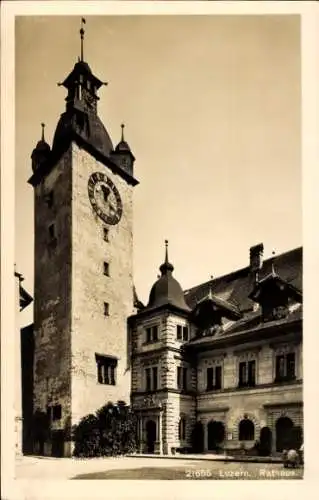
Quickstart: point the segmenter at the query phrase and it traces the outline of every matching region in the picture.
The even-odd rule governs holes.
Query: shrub
[[[81,457],[111,456],[132,453],[136,450],[136,442],[137,420],[135,415],[129,406],[123,401],[119,401],[116,405],[110,402],[98,410],[95,415],[89,415],[83,418],[78,425],[73,428],[73,439],[75,443],[74,452],[74,456]]]

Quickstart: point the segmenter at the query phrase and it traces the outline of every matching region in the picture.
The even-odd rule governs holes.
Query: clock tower
[[[51,147],[45,142],[43,125],[42,137],[32,154],[32,175],[28,182],[34,187],[35,241],[34,329],[35,333],[34,379],[34,412],[46,422],[50,431],[35,436],[34,452],[55,455],[70,455],[72,451],[70,429],[83,417],[94,412],[109,401],[130,400],[130,364],[127,319],[133,312],[134,300],[132,255],[133,251],[133,188],[137,183],[133,171],[135,159],[122,134],[121,142],[114,148],[110,137],[98,115],[98,90],[104,83],[95,76],[83,57],[83,44],[84,30],[81,26],[81,57],[65,80],[60,84],[67,90],[66,107],[58,122]]]

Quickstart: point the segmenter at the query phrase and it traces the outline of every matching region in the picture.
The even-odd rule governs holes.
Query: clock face
[[[93,208],[99,217],[107,224],[114,225],[120,221],[123,209],[119,192],[114,184],[104,173],[96,172],[91,175],[88,182],[88,190],[89,198]]]

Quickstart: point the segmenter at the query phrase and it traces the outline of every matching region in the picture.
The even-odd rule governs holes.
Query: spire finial
[[[167,265],[168,261],[168,241],[166,238],[165,243],[165,262]]]
[[[271,272],[273,276],[277,273],[275,273],[274,264],[275,252],[273,249],[272,253],[272,257],[271,262],[272,270]]]
[[[44,134],[45,124],[43,123],[41,123],[42,130],[42,134],[41,139],[43,141],[45,141]]]
[[[83,61],[83,45],[85,30],[84,32],[84,27],[83,27],[86,22],[85,18],[81,18],[81,27],[80,32],[81,44],[81,48],[80,61]]]
[[[124,139],[124,131],[125,125],[123,122],[121,125],[121,140],[123,143]]]
[[[169,263],[168,258],[168,240],[165,240],[165,259],[164,263],[160,266],[160,270],[162,274],[162,275],[166,275],[169,271],[171,273],[174,269],[173,265]]]

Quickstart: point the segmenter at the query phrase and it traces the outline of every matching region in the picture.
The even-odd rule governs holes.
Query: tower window
[[[104,241],[108,242],[109,240],[109,229],[104,227],[103,230],[103,237]]]
[[[52,224],[50,225],[49,225],[48,229],[50,241],[51,240],[55,239],[55,226],[56,225]]]
[[[104,303],[104,316],[109,316],[109,303],[105,302]]]
[[[62,418],[62,408],[60,404],[56,405],[54,405],[52,409],[52,421],[59,420]]]
[[[158,340],[158,325],[154,325],[156,326],[146,328],[146,343],[157,342]]]
[[[104,274],[105,276],[109,276],[109,264],[108,262],[104,262]]]
[[[46,199],[47,204],[48,208],[52,208],[54,205],[54,195],[53,191],[50,191],[47,196]]]
[[[176,325],[176,336],[177,340],[180,340],[187,341],[189,336],[188,330],[188,326]]]
[[[187,390],[187,368],[185,367],[177,367],[177,388],[182,391]]]
[[[97,373],[98,384],[112,385],[116,385],[116,377],[117,359],[110,356],[105,356],[97,354],[96,353]]]
[[[183,340],[186,341],[188,340],[188,327],[186,326],[184,327],[183,328]]]
[[[145,369],[145,387],[146,391],[154,391],[158,389],[158,368],[157,366],[153,366]]]

